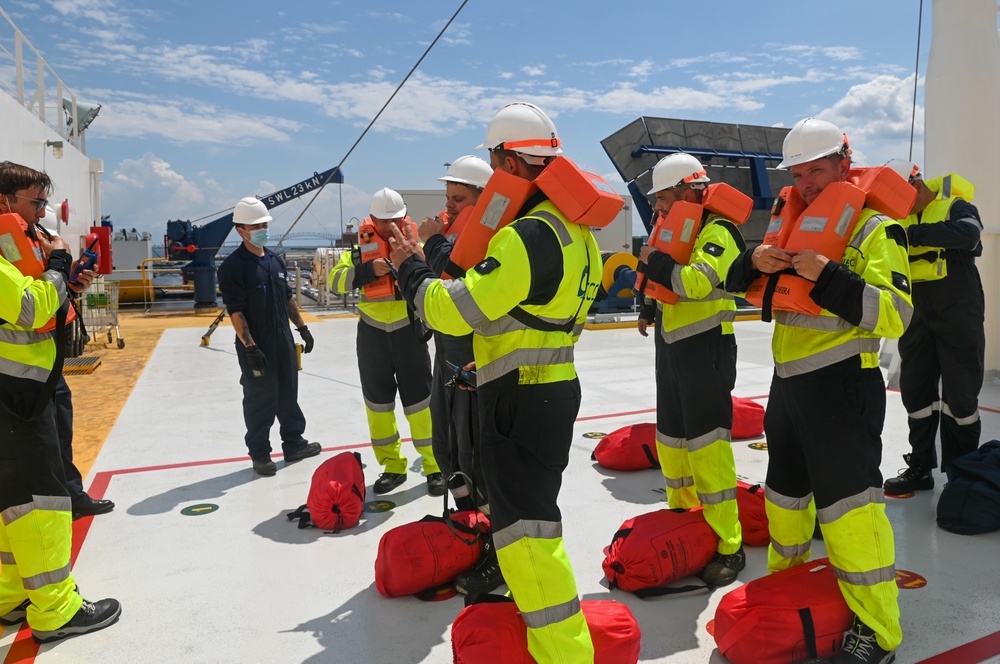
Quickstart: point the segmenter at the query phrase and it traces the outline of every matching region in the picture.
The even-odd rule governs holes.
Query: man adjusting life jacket
[[[724,183],[711,184],[704,166],[692,155],[676,152],[659,161],[653,169],[651,194],[659,216],[648,243],[640,249],[636,288],[652,300],[641,315],[644,320],[655,319],[657,411],[656,446],[670,508],[692,508],[704,505],[704,518],[718,537],[717,548],[704,570],[703,579],[711,586],[725,586],[735,581],[745,562],[736,498],[736,470],[731,444],[733,413],[731,394],[736,378],[736,345],[733,326],[736,310],[734,297],[723,288],[730,266],[746,247],[737,225],[748,219],[753,204],[750,198]],[[654,300],[656,313],[649,311]]]

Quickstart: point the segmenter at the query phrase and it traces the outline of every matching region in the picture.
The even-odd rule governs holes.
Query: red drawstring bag
[[[387,598],[417,594],[452,581],[458,574],[472,568],[481,557],[482,539],[490,528],[489,520],[483,513],[474,511],[460,511],[445,517],[426,516],[419,521],[399,526],[386,532],[380,540],[375,565],[376,588]]]
[[[604,436],[592,452],[592,459],[598,462],[602,467],[615,470],[635,470],[653,468],[659,468],[658,454],[656,446],[656,425],[652,423],[641,423],[620,428]]]
[[[731,439],[740,439],[756,438],[762,435],[764,430],[763,424],[765,409],[761,404],[747,398],[732,396],[733,410],[733,423],[731,429]]]
[[[854,615],[844,599],[828,559],[820,559],[792,567],[752,581],[729,592],[721,599],[715,614],[714,635],[719,651],[733,664],[784,664],[818,658],[830,658],[840,650],[843,634],[851,627]]]
[[[701,572],[716,553],[719,538],[705,519],[701,507],[686,511],[682,509],[672,510],[665,509],[635,517],[624,522],[605,551],[605,559],[602,566],[611,588],[619,588],[643,597],[682,592],[692,588],[676,589],[663,587],[675,581]]]
[[[486,596],[498,599],[467,606],[455,619],[451,629],[453,664],[535,664],[535,659],[529,654],[527,646],[527,627],[513,601],[499,596]],[[635,664],[639,658],[641,633],[639,625],[626,605],[610,600],[581,600],[581,608],[589,628],[595,651],[595,664]]]
[[[287,515],[289,520],[298,520],[300,529],[312,526],[337,533],[344,529],[353,527],[359,522],[363,509],[366,490],[364,477],[359,453],[346,451],[326,460],[314,471],[306,503]]]
[[[743,543],[749,546],[767,546],[770,542],[768,522],[765,506],[764,489],[760,484],[752,485],[738,480],[737,485],[737,502]]]

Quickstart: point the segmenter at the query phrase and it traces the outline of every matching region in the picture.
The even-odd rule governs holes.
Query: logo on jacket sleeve
[[[706,243],[703,248],[705,252],[711,255],[716,257],[720,256],[724,253],[724,249],[722,246],[712,243]]]
[[[892,281],[894,286],[899,290],[910,295],[910,286],[909,281],[906,275],[896,272],[892,272]]]
[[[490,273],[500,266],[500,262],[494,257],[489,257],[479,263],[474,267],[475,271],[482,275],[486,275]]]

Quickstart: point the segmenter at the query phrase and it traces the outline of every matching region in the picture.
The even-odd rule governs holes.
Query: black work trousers
[[[68,496],[56,422],[56,406],[51,399],[39,417],[35,420],[25,421],[13,416],[4,408],[0,406],[0,511],[19,505],[31,504],[36,496]]]
[[[514,371],[479,388],[482,464],[490,501],[492,530],[496,532],[516,522],[524,520],[561,521],[557,500],[572,441],[574,424],[582,401],[579,379],[535,385],[517,385],[518,372]]]
[[[802,375],[785,378],[773,377],[764,421],[768,450],[767,487],[786,497],[799,498],[813,494],[818,509],[826,508],[842,499],[859,494],[873,487],[881,488],[881,434],[885,413],[885,385],[879,368],[861,369],[859,356]]]
[[[430,407],[432,420],[432,442],[434,457],[445,476],[449,478],[449,487],[453,490],[465,485],[471,495],[473,483],[475,487],[476,499],[475,504],[481,506],[487,503],[485,481],[482,474],[482,459],[477,447],[479,436],[479,408],[477,392],[446,385],[455,374],[448,364],[463,367],[474,360],[471,334],[463,337],[454,337],[435,332],[435,357]]]
[[[69,495],[74,502],[78,501],[84,494],[82,475],[74,464],[73,441],[73,412],[72,393],[64,377],[60,376],[53,394],[55,405],[55,415],[62,461]]]
[[[942,280],[915,283],[912,290],[914,313],[910,323],[899,342],[901,398],[908,414],[909,440],[912,450],[910,465],[930,469],[938,467],[935,441],[940,426],[941,448],[941,469],[945,469],[955,458],[978,448],[982,426],[978,410],[978,396],[983,383],[985,342],[984,325],[984,295],[978,271],[973,262],[949,262],[949,275]]]
[[[298,373],[295,349],[289,332],[286,337],[279,331],[277,335],[257,343],[267,358],[267,367],[263,377],[253,377],[247,362],[245,347],[237,341],[236,347],[242,374],[240,382],[243,387],[243,412],[247,431],[245,440],[251,459],[267,459],[272,451],[269,438],[274,419],[278,419],[283,452],[287,454],[301,450],[307,443],[303,436],[306,421],[297,401]]]

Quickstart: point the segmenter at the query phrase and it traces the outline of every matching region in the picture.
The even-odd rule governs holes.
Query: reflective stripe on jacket
[[[436,330],[456,337],[476,331],[473,344],[477,367],[477,382],[482,385],[515,370],[519,371],[519,384],[535,384],[571,380],[576,377],[573,350],[600,284],[602,263],[598,246],[589,228],[569,222],[551,202],[544,201],[519,220],[501,229],[490,242],[485,259],[461,279],[445,281],[427,279],[419,286],[415,300],[418,315]],[[516,227],[522,219],[538,219],[555,233],[562,251],[562,277],[554,297],[544,304],[524,304],[531,294],[533,267],[528,249]],[[509,315],[516,307],[547,324],[572,326],[571,330],[547,331],[533,328]]]
[[[774,317],[776,326],[772,341],[772,347],[777,375],[784,378],[805,373],[860,355],[862,368],[877,368],[880,338],[900,338],[912,315],[911,295],[894,282],[894,274],[908,276],[909,272],[906,250],[887,235],[886,227],[899,224],[865,207],[856,225],[850,241],[840,262],[865,281],[862,306],[863,313],[860,326],[855,326],[824,308],[819,316],[776,310]]]
[[[360,291],[359,311],[362,320],[376,328],[389,332],[404,328],[410,324],[407,314],[407,305],[398,293],[391,297],[378,299],[370,299],[365,296],[364,285],[359,285]],[[354,283],[357,273],[353,257],[359,248],[355,244],[354,251],[345,251],[337,264],[330,273],[328,284],[331,291],[340,294],[349,293],[355,289]]]
[[[664,284],[680,296],[676,304],[656,303],[663,313],[661,333],[664,340],[669,343],[692,336],[721,325],[723,334],[733,334],[733,324],[736,314],[735,296],[725,291],[724,284],[730,267],[745,248],[734,224],[720,215],[709,214],[695,241],[689,264],[676,264],[673,269],[670,284]]]
[[[908,229],[914,225],[924,226],[941,223],[968,224],[975,226],[976,241],[974,246],[959,248],[947,248],[939,246],[927,246],[914,244],[909,247],[909,255],[912,282],[935,281],[945,278],[948,274],[948,258],[972,260],[981,253],[981,244],[978,239],[978,234],[983,228],[981,221],[973,217],[958,219],[952,218],[952,209],[956,200],[971,201],[974,195],[975,186],[954,173],[924,182],[925,186],[938,195],[918,214],[912,214],[900,222]]]
[[[67,299],[67,284],[63,274],[54,270],[46,270],[40,280],[23,275],[7,260],[0,258],[0,319],[4,322],[0,327],[0,375],[32,380],[43,383],[47,380],[56,360],[56,346],[53,331],[39,332],[34,329],[46,324]]]

